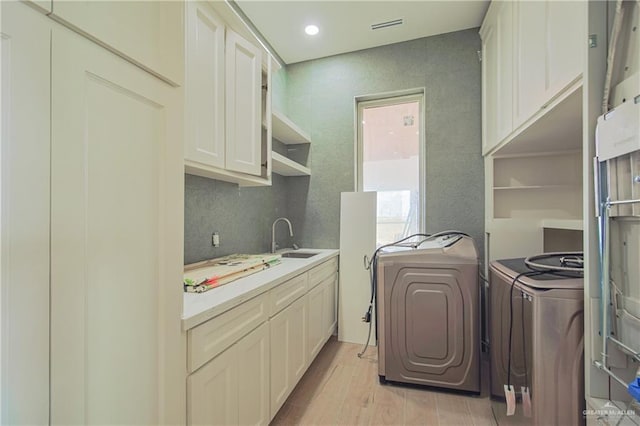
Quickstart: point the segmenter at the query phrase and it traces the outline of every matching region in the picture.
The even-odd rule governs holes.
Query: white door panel
[[[174,284],[181,279],[181,232],[175,224],[181,217],[178,204],[181,197],[181,118],[179,92],[123,60],[70,32],[62,29],[53,33],[52,90],[53,121],[52,132],[52,270],[51,355],[52,423],[105,423],[156,424],[176,417],[184,404],[180,402],[179,369],[180,334],[177,328],[181,311],[181,289]]]
[[[256,47],[231,31],[227,32],[226,43],[226,169],[259,176],[261,172],[261,125],[262,121],[261,110],[261,53]]]
[[[0,196],[0,255],[1,348],[0,365],[0,424],[47,424],[49,412],[49,293],[50,121],[50,22],[44,15],[19,2],[1,2],[1,102]]]
[[[225,126],[224,119],[225,87],[224,70],[225,28],[223,23],[213,11],[209,4],[194,2],[186,2],[188,24],[186,77],[186,112],[185,116],[186,144],[185,158],[215,167],[225,168]]]

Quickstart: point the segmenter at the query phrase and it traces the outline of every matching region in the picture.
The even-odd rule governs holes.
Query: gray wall
[[[339,244],[339,210],[340,192],[354,190],[354,97],[413,88],[425,87],[426,141],[426,213],[427,233],[456,228],[474,236],[480,251],[484,246],[484,169],[481,154],[481,66],[476,52],[481,48],[477,29],[462,31],[290,65],[286,70],[286,78],[280,77],[279,84],[286,89],[286,113],[301,127],[310,133],[312,142],[309,160],[312,176],[306,180],[290,180],[288,211],[300,233],[303,246],[337,248]]]
[[[185,174],[185,264],[234,253],[261,253],[270,251],[272,222],[278,217],[287,215],[287,182],[284,177],[273,175],[273,185],[269,187],[239,187],[238,185]],[[277,239],[283,247],[290,247],[297,236],[292,241],[288,235],[286,223],[279,223],[277,229]],[[211,246],[211,235],[214,231],[219,233],[221,245],[217,249]]]
[[[295,158],[307,158],[313,176],[286,178],[274,175],[271,188],[240,188],[236,185],[188,175],[185,182],[185,263],[240,252],[264,252],[269,250],[271,223],[279,216],[288,216],[294,224],[294,241],[302,247],[339,248],[340,192],[354,190],[354,97],[421,87],[426,89],[426,151],[427,233],[456,228],[475,236],[479,250],[484,246],[484,172],[481,152],[481,72],[477,54],[481,44],[476,28],[292,65],[276,74],[273,81],[273,107],[289,116],[312,136],[312,144],[308,152],[304,147],[285,147],[276,142],[275,149],[282,152],[288,148],[297,150],[288,154]],[[284,224],[280,224],[278,237],[285,247],[293,242],[286,234]],[[211,234],[214,230],[220,233],[221,248],[211,248]]]

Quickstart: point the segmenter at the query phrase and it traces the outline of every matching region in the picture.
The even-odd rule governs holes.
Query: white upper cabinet
[[[182,85],[184,77],[183,57],[184,39],[183,16],[184,3],[179,1],[74,1],[54,0],[52,4],[52,17],[66,25],[94,39],[150,72],[176,85]]]
[[[482,133],[482,148],[483,155],[499,142],[497,135],[497,93],[498,71],[498,44],[496,24],[492,22],[483,26],[481,31],[482,45],[482,120],[483,124]]]
[[[261,65],[261,53],[259,49],[232,31],[228,31],[226,41],[226,168],[230,170],[259,176],[261,174],[262,138],[261,125],[262,121],[261,108],[261,82],[262,78]]]
[[[586,32],[584,27],[585,23],[586,6],[584,2],[576,1],[547,1],[547,20],[546,49],[547,53],[545,75],[547,101],[564,89],[570,83],[582,74],[584,63],[584,46],[587,41]]]
[[[545,53],[546,2],[522,1],[514,4],[516,10],[515,19],[516,51],[515,63],[516,69],[516,102],[514,110],[514,119],[516,127],[528,119],[543,105],[545,97]]]
[[[263,66],[261,48],[236,33],[223,17],[225,5],[206,2],[186,2],[187,24],[186,32],[185,131],[185,171],[190,174],[237,183],[244,186],[270,185],[270,167],[263,167],[268,161],[268,154],[271,148],[270,133],[270,120],[263,120],[263,112],[270,113],[270,95],[268,89],[262,90],[263,86],[269,87],[270,65]],[[266,128],[263,132],[263,121]]]
[[[185,93],[186,100],[185,111],[185,158],[215,167],[225,168],[225,129],[224,118],[225,87],[224,70],[225,26],[208,4],[196,2],[187,2],[186,72]]]
[[[534,1],[524,1],[514,2],[515,11],[516,69],[516,107],[514,111],[514,127],[518,127],[543,108],[570,84],[580,76],[583,66],[583,48],[582,43],[586,43],[586,34],[584,30],[584,20],[585,6],[583,2],[546,0],[538,2]]]
[[[482,40],[483,116],[483,153],[488,152],[510,133],[513,128],[513,8],[512,2],[493,2],[480,32]]]
[[[586,42],[586,34],[584,30],[585,12],[584,2],[547,0],[543,1],[494,1],[490,6],[480,31],[483,54],[482,74],[483,90],[483,154],[487,154],[502,142],[512,137],[539,117],[539,113],[567,92],[579,78],[582,72],[584,51],[582,43]]]

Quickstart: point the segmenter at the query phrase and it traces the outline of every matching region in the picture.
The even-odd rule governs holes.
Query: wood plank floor
[[[358,358],[357,353],[361,350],[361,346],[337,341],[333,337],[325,346],[272,422],[271,425],[454,425],[458,426],[475,425],[496,425],[490,401],[487,397],[475,397],[403,386],[380,385],[378,381],[376,347],[370,347],[363,358]]]

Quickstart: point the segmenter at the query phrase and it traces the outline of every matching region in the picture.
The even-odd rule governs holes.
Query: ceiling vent
[[[401,25],[405,22],[404,21],[401,17],[401,19],[397,19],[385,22],[378,23],[374,24],[371,25],[371,30],[374,30],[386,28],[394,26]]]

